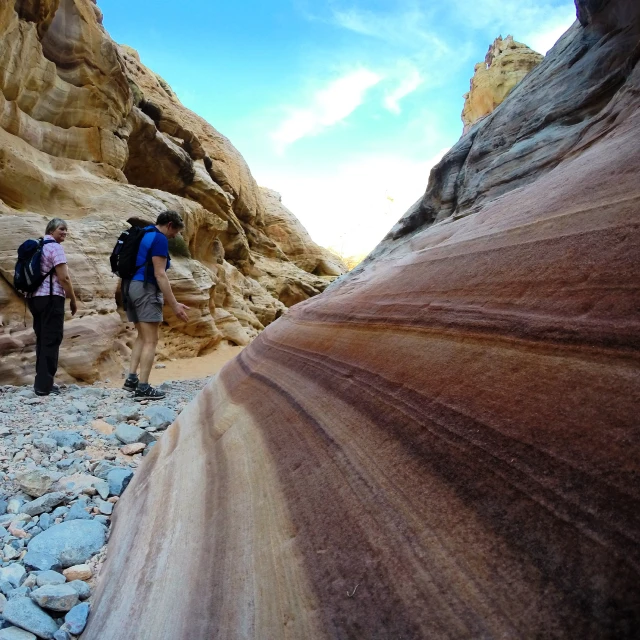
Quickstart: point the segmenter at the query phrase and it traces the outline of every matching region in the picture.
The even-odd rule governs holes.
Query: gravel
[[[106,542],[112,514],[144,457],[208,380],[190,380],[163,384],[167,397],[161,401],[133,404],[131,394],[119,389],[106,389],[101,384],[90,387],[62,386],[61,394],[42,398],[35,396],[32,389],[0,385],[0,640],[28,640],[35,638],[70,640],[82,632],[89,616],[92,591],[107,553]]]

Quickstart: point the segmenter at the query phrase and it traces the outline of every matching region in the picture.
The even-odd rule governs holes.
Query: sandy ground
[[[168,380],[181,380],[205,378],[211,375],[218,373],[225,364],[236,356],[242,351],[243,347],[227,345],[229,346],[221,346],[212,353],[199,357],[182,359],[157,363],[165,367],[156,370],[155,364],[150,376],[150,384],[156,385]],[[112,378],[106,387],[116,388],[122,386],[122,379]]]

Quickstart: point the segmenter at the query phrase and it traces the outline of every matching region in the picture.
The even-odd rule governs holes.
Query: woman
[[[55,240],[43,245],[41,260],[41,271],[42,275],[50,273],[28,300],[29,309],[33,317],[33,325],[36,338],[36,373],[34,385],[35,393],[39,396],[46,396],[52,393],[59,393],[59,387],[53,383],[58,365],[59,348],[62,341],[64,328],[65,299],[69,297],[71,313],[75,316],[77,309],[77,303],[68,268],[66,256],[61,244],[67,237],[67,223],[62,219],[54,218],[47,224],[44,240]]]

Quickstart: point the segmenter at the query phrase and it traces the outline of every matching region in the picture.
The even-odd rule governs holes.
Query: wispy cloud
[[[374,11],[353,6],[333,7],[331,15],[331,20],[335,25],[358,34],[382,40],[390,44],[416,48],[429,47],[438,55],[445,55],[450,51],[450,47],[438,34],[432,26],[432,20],[433,10],[427,8],[424,3],[420,3],[413,0],[408,0],[401,3],[401,7],[395,7],[390,11]]]
[[[401,112],[400,101],[418,89],[422,85],[424,78],[415,66],[410,66],[406,71],[395,88],[387,93],[384,99],[384,106],[393,113],[400,114]]]
[[[463,20],[470,15],[474,16],[471,24],[475,29],[492,30],[505,36],[509,33],[532,48],[542,53],[546,53],[575,20],[574,2],[558,0],[542,0],[526,3],[521,0],[450,0],[450,9],[459,20]]]
[[[344,120],[364,102],[366,92],[382,80],[382,76],[370,70],[362,68],[346,74],[332,81],[324,88],[315,93],[307,106],[290,110],[289,116],[285,119],[271,136],[279,152],[283,152],[287,146],[304,137],[315,135],[325,129],[335,125]]]

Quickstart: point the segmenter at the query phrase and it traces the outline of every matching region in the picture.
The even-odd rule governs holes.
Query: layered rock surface
[[[285,210],[275,240],[265,225],[265,210],[277,208],[273,200],[266,203],[243,158],[226,138],[181,104],[167,83],[143,65],[134,50],[116,45],[101,26],[101,12],[92,0],[20,0],[0,5],[0,316],[0,382],[30,382],[34,355],[32,330],[23,325],[24,305],[10,287],[17,247],[25,238],[42,236],[47,220],[55,216],[69,220],[71,234],[64,245],[80,302],[78,315],[67,322],[60,361],[61,379],[77,378],[88,381],[107,374],[119,357],[127,354],[131,339],[116,308],[117,279],[109,271],[108,255],[130,216],[153,221],[167,207],[181,212],[186,222],[184,236],[191,257],[175,257],[169,276],[178,299],[193,308],[186,326],[165,309],[162,356],[193,356],[214,348],[222,340],[245,345],[290,305],[322,291],[334,276],[344,272],[344,266],[330,253],[307,243],[307,236]],[[277,237],[292,237],[301,232],[301,253],[293,262],[278,245]],[[308,261],[303,258],[305,247],[312,251]]]
[[[84,640],[136,638],[474,638],[535,637],[634,638],[640,629],[640,504],[637,411],[640,382],[640,181],[640,5],[634,0],[580,1],[581,19],[493,113],[475,125],[432,172],[427,191],[366,262],[317,298],[303,302],[260,335],[203,390],[147,458],[117,508],[106,568]]]
[[[524,44],[517,42],[510,35],[505,39],[498,37],[490,46],[484,61],[475,65],[474,74],[470,82],[470,91],[464,95],[465,101],[462,114],[465,134],[474,123],[492,112],[524,77],[543,60],[544,56],[534,51]]]

